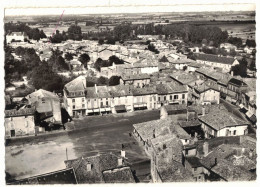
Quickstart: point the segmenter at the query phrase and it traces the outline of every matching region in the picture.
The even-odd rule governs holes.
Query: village
[[[250,44],[251,40],[244,40],[238,47],[228,39],[218,45],[218,55],[207,52],[214,49],[212,42],[203,41],[199,44],[192,45],[181,37],[169,38],[165,35],[136,35],[134,40],[117,41],[112,44],[103,39],[95,40],[86,39],[78,40],[67,39],[58,43],[51,41],[61,33],[33,40],[24,32],[13,32],[6,33],[6,46],[8,53],[8,60],[14,62],[7,67],[19,67],[17,63],[27,64],[37,58],[41,64],[34,66],[37,73],[30,72],[25,75],[8,78],[5,90],[5,115],[4,124],[5,128],[6,160],[10,159],[6,164],[6,182],[10,184],[63,184],[161,182],[216,181],[247,181],[256,180],[256,88],[255,47]],[[30,143],[35,153],[28,171],[16,170],[12,163],[23,163],[24,158],[31,154],[24,148]],[[37,157],[41,144],[45,143],[46,155]],[[40,158],[44,168],[33,169]],[[56,70],[45,76],[41,74],[49,71],[48,66]],[[57,78],[52,85],[46,81],[53,77]],[[143,28],[145,24],[139,23],[136,28]],[[48,164],[47,159],[57,161]],[[105,27],[96,32],[104,32]],[[109,31],[117,28],[109,28]]]

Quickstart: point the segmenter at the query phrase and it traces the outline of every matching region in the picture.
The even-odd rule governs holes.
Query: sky
[[[63,10],[65,10],[65,14],[95,14],[118,13],[135,13],[158,12],[190,12],[213,11],[255,11],[255,1],[251,0],[209,0],[197,0],[193,1],[187,0],[148,0],[109,0],[83,1],[79,0],[75,2],[74,1],[62,0],[49,1],[43,0],[32,1],[30,0],[24,0],[22,1],[8,1],[5,5],[5,16],[20,15],[57,15],[62,14]]]

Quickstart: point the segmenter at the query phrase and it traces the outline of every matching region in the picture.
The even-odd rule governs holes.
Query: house
[[[230,101],[234,103],[238,102],[239,104],[241,101],[241,95],[242,91],[246,90],[248,86],[240,77],[236,78],[237,77],[234,77],[230,79],[227,85],[228,93],[227,91],[227,96],[226,100]]]
[[[64,103],[65,107],[68,112],[70,116],[85,115],[86,115],[86,79],[84,76],[80,76],[65,85],[64,88],[63,92],[64,94]]]
[[[228,52],[232,51],[230,50],[235,50],[236,52],[237,48],[235,45],[228,43],[222,43],[221,45],[220,43],[220,48],[223,48]]]
[[[75,59],[74,59],[69,62],[73,70],[77,70],[81,67],[82,63],[79,61]]]
[[[235,136],[246,135],[248,132],[248,122],[245,121],[237,118],[231,113],[230,113],[222,108],[225,107],[220,105],[215,107],[211,107],[210,112],[207,114],[203,115],[199,117],[199,121],[202,123],[201,127],[205,133],[205,137],[208,138],[214,137],[229,136]]]
[[[10,110],[5,110],[5,118],[4,122],[5,130],[5,138],[12,138],[22,136],[35,135],[35,109],[34,107],[32,108],[22,108],[18,110],[14,109]]]
[[[201,159],[201,163],[210,170],[209,180],[214,181],[245,181],[256,180],[256,174],[255,170],[256,166],[256,157],[255,144],[250,141],[243,142],[238,145],[234,144],[235,143],[229,144],[222,144],[217,146],[210,150],[208,149],[204,149],[206,150],[204,154]]]
[[[40,118],[38,122],[43,121],[44,121],[51,124],[60,124],[62,123],[61,116],[61,110],[60,101],[59,97],[55,94],[51,92],[41,89],[38,90],[30,94],[25,97],[28,101],[30,105],[35,106],[37,113],[39,113],[40,116],[38,117]]]
[[[188,90],[187,86],[174,83],[169,83],[167,84],[160,84],[156,85],[157,95],[158,93],[158,98],[157,103],[162,106],[166,105],[183,104],[187,104],[188,96]]]
[[[39,175],[27,178],[16,180],[6,184],[13,185],[36,185],[57,184],[76,184],[78,183],[76,178],[75,173],[73,168],[66,168],[68,169],[64,169],[52,172]]]
[[[204,176],[210,175],[210,173],[206,167],[202,164],[200,159],[197,157],[193,156],[191,157],[187,157],[185,158],[185,162],[184,164],[186,169],[190,171],[191,171],[192,175],[195,179],[195,181],[199,182],[203,182],[206,181],[206,177]]]
[[[193,88],[192,96],[192,100],[197,104],[203,104],[208,103],[213,104],[219,104],[220,100],[220,93],[217,88],[215,88],[212,86],[205,85],[207,84],[205,83],[198,85]]]
[[[195,57],[197,62],[202,64],[212,66],[214,67],[223,69],[224,72],[230,72],[232,66],[239,64],[238,60],[234,58],[228,57],[219,56],[215,55],[208,54],[196,53],[196,57]]]
[[[150,83],[150,76],[147,74],[123,74],[121,75],[120,84],[127,85],[133,85],[135,87],[141,87],[141,88]]]
[[[24,42],[25,39],[29,40],[27,39],[29,39],[28,35],[24,32],[13,32],[11,33],[6,35],[6,40],[7,44],[12,43],[10,42],[17,41]]]
[[[124,152],[122,149],[120,157],[112,153],[108,153],[95,156],[85,157],[78,158],[73,160],[68,160],[64,161],[66,166],[66,168],[73,168],[75,172],[76,177],[78,184],[83,184],[90,183],[88,184],[97,183],[135,183],[134,177],[132,172],[129,166],[130,163],[126,161],[125,154],[125,150]]]

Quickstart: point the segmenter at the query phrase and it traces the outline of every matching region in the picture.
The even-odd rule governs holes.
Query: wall
[[[30,135],[34,135],[35,133],[35,129],[34,116],[32,115],[24,117],[26,116],[11,117],[5,118],[5,123],[4,121],[5,129],[5,137],[11,137],[11,130],[15,130],[15,137],[20,136]]]
[[[220,98],[220,92],[216,91],[212,89],[209,90],[208,90],[205,92],[200,94],[200,103],[202,103],[204,101],[217,102],[217,104],[219,104]]]
[[[226,130],[231,131],[231,135],[230,132],[228,136],[235,136],[244,135],[246,130],[248,129],[248,126],[246,125],[242,125],[244,126],[229,127],[224,128],[218,131],[217,135],[218,137],[221,136],[226,136],[226,131],[228,131]],[[234,130],[236,130],[236,135],[234,135]]]

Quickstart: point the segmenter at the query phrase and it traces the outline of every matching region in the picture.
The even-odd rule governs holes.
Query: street
[[[6,147],[6,171],[11,174],[11,176],[18,179],[49,172],[65,168],[64,160],[66,160],[66,148],[68,153],[68,159],[72,159],[84,156],[86,157],[108,152],[113,152],[120,154],[122,144],[124,144],[127,160],[133,164],[138,179],[140,175],[140,181],[147,181],[144,176],[148,176],[150,172],[150,163],[149,158],[144,151],[142,147],[140,147],[134,138],[128,134],[133,131],[133,124],[152,120],[159,119],[159,113],[158,109],[153,111],[140,111],[132,113],[127,113],[114,115],[86,117],[74,120],[73,122],[65,126],[69,129],[73,129],[75,130],[54,134],[50,134],[42,136],[30,137],[11,140]],[[137,168],[136,163],[140,163]]]

